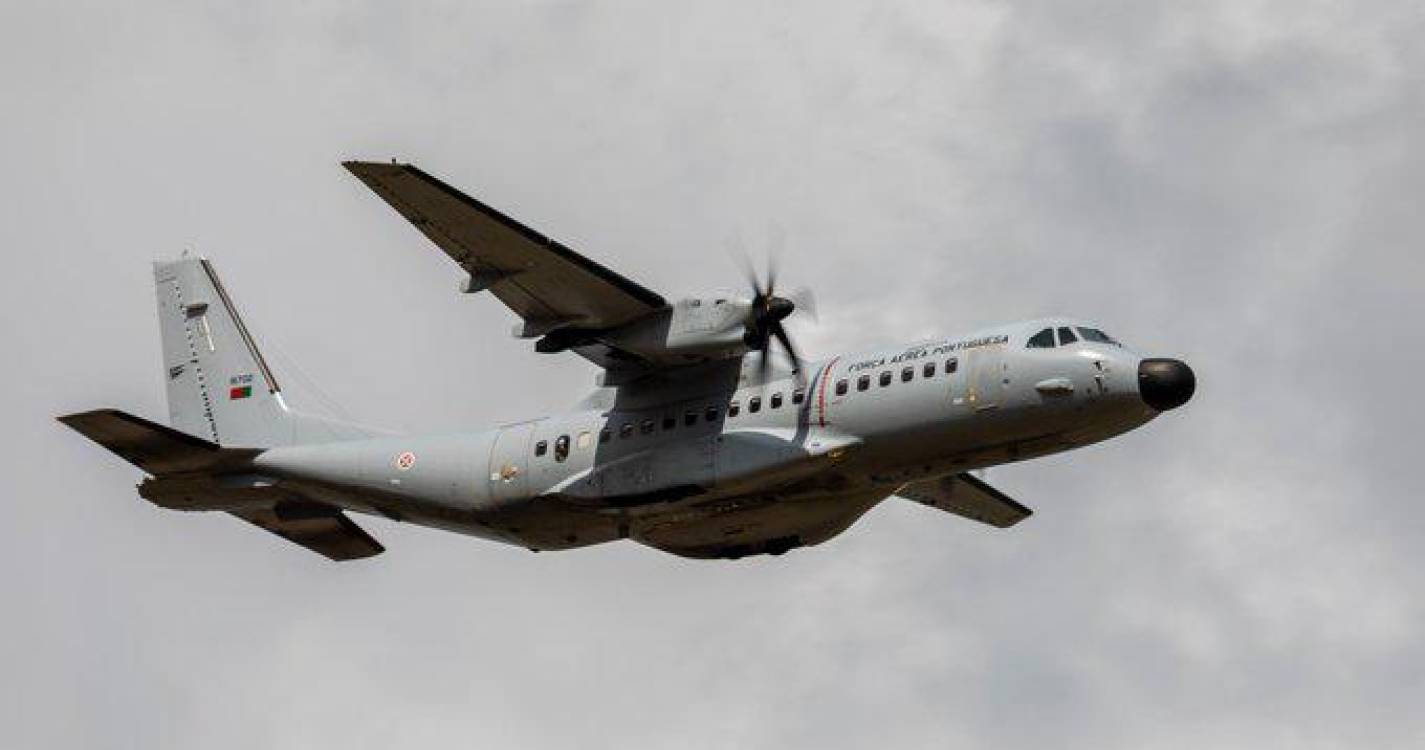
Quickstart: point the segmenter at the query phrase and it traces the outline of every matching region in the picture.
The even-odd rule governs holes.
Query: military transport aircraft
[[[782,323],[799,308],[794,295],[779,296],[773,272],[754,282],[750,296],[669,300],[523,225],[411,165],[352,161],[344,166],[438,246],[465,272],[463,292],[489,292],[521,318],[514,335],[534,340],[538,353],[574,352],[602,368],[597,388],[569,412],[477,432],[424,436],[394,436],[292,410],[209,261],[189,257],[154,265],[170,424],[166,426],[109,408],[59,417],[61,421],[145,471],[138,494],[163,508],[226,512],[335,560],[362,559],[385,549],[346,515],[346,511],[378,515],[538,550],[561,550],[625,539],[691,558],[736,558],[818,544],[845,530],[874,505],[894,495],[1000,528],[1014,525],[1032,512],[968,472],[1079,447],[1128,431],[1189,400],[1196,386],[1193,371],[1180,360],[1141,357],[1090,322],[1058,318],[1013,323],[953,336],[802,361]],[[772,361],[774,341],[790,365]]]

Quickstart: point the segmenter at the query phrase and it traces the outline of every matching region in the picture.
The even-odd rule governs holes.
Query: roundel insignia
[[[404,451],[397,455],[394,460],[394,465],[397,470],[402,471],[407,471],[413,467],[416,459],[415,454],[410,451]]]

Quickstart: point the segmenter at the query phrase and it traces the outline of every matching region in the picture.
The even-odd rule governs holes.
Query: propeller
[[[777,269],[774,254],[769,259],[765,281],[759,278],[749,261],[745,263],[745,271],[753,293],[750,312],[745,324],[744,341],[749,348],[760,352],[758,367],[759,379],[765,380],[771,365],[771,354],[770,345],[774,341],[782,348],[792,362],[794,374],[799,381],[803,380],[802,363],[798,353],[782,322],[800,308],[815,317],[815,304],[814,297],[808,288],[799,289],[786,296],[779,296],[776,292]]]

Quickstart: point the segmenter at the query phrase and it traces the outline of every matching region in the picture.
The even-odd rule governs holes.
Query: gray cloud
[[[1425,737],[1414,698],[1424,691],[1418,454],[1421,258],[1422,15],[1410,3],[737,3],[683,10],[653,3],[254,4],[193,6],[12,3],[0,11],[8,177],[0,188],[0,245],[11,268],[0,279],[0,334],[13,360],[0,453],[10,513],[0,532],[4,745],[18,747],[421,747],[458,742],[497,746],[1412,747]],[[392,551],[372,561],[337,567],[218,517],[162,513],[133,497],[134,473],[53,423],[54,414],[103,405],[162,415],[148,261],[191,247],[214,258],[299,405],[333,398],[363,420],[414,430],[472,429],[561,408],[580,396],[594,372],[575,358],[539,357],[508,337],[509,315],[492,300],[459,296],[449,264],[335,164],[344,157],[405,157],[661,291],[738,286],[724,248],[739,235],[757,251],[774,226],[787,236],[783,276],[817,288],[823,321],[799,330],[814,353],[1048,313],[1090,315],[1142,350],[1189,358],[1203,382],[1191,407],[1109,444],[992,472],[994,482],[1039,510],[1033,521],[1004,534],[889,501],[837,541],[778,559],[696,564],[625,544],[546,556],[378,521],[367,523]]]

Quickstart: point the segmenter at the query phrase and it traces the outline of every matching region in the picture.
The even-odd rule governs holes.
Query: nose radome
[[[1141,398],[1149,406],[1158,411],[1166,411],[1182,405],[1191,398],[1195,390],[1195,375],[1187,364],[1179,360],[1163,358],[1141,359],[1138,370],[1138,379]]]

